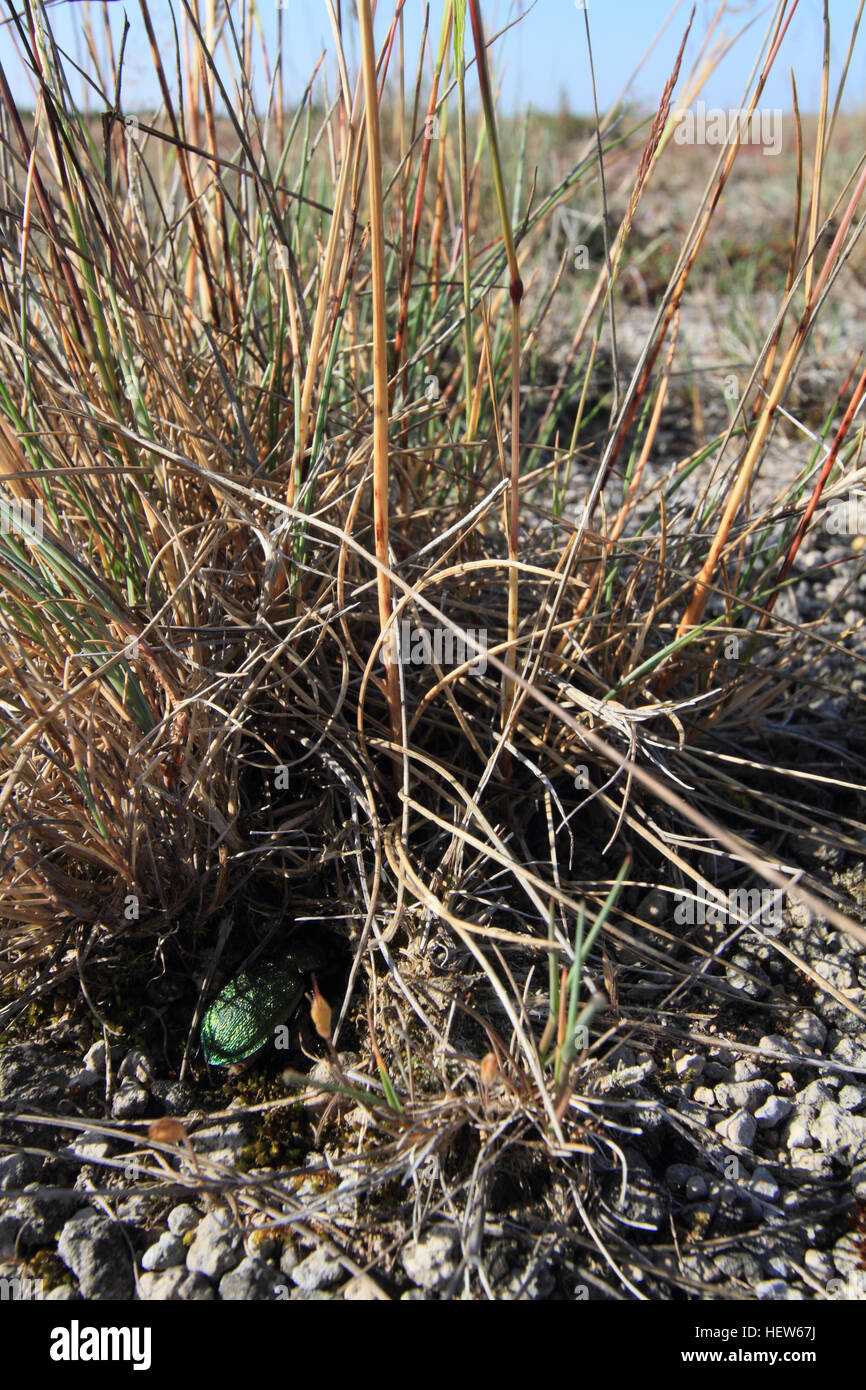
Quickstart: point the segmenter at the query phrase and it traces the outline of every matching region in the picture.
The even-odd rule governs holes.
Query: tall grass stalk
[[[490,78],[485,35],[479,0],[468,0],[485,124],[490,147],[495,192],[510,279],[509,294],[511,305],[511,422],[510,438],[511,470],[507,528],[510,564],[508,574],[508,646],[507,664],[516,669],[519,614],[519,582],[517,564],[519,548],[520,486],[520,359],[521,352],[520,313],[523,290],[504,181],[495,109]],[[513,686],[504,686],[503,691],[503,724],[506,729],[517,693]]]
[[[379,119],[379,96],[376,78],[376,61],[370,0],[361,0],[359,16],[365,98],[372,267],[373,365],[373,477],[375,550],[381,566],[389,567],[389,412],[385,250],[383,204],[383,179]],[[400,692],[396,664],[395,644],[391,630],[392,607],[390,577],[386,568],[379,568],[377,575],[380,621],[383,635],[388,634],[382,646],[391,736],[395,747],[401,744]]]

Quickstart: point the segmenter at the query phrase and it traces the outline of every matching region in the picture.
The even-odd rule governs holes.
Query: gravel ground
[[[293,1211],[284,1224],[242,1222],[229,1200],[197,1194],[189,1160],[177,1161],[162,1187],[137,1171],[126,1136],[161,1117],[182,1118],[202,1159],[234,1167],[256,1139],[261,1117],[244,1113],[213,1118],[213,1102],[164,1076],[141,1049],[112,1046],[109,1083],[104,1043],[82,1046],[83,1025],[56,1024],[40,1042],[15,1043],[0,1052],[0,1276],[26,1295],[53,1299],[437,1299],[469,1295],[500,1299],[717,1298],[781,1300],[866,1299],[866,1039],[861,1021],[838,999],[816,988],[808,1007],[792,1006],[783,1020],[767,1003],[775,985],[793,998],[801,986],[783,955],[743,934],[720,967],[732,997],[722,1002],[708,989],[691,1011],[689,1044],[659,1027],[652,1052],[622,1045],[591,1072],[585,1095],[619,1124],[623,1163],[608,1168],[596,1153],[587,1174],[586,1211],[610,1249],[630,1250],[616,1279],[568,1208],[568,1184],[553,1169],[540,1185],[530,1171],[519,1171],[488,1201],[483,1231],[435,1218],[413,1238],[410,1193],[379,1212],[378,1251],[350,1182],[330,1176],[340,1151],[327,1143],[283,1183]],[[786,908],[779,939],[852,1004],[866,1008],[866,946]],[[838,878],[859,906],[866,900],[862,869]],[[252,1166],[246,1179],[273,1182],[272,1169]]]

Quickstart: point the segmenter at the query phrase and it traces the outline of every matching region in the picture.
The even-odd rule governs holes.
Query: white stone
[[[762,1127],[775,1128],[790,1115],[793,1105],[791,1101],[775,1095],[771,1095],[754,1113],[758,1125]]]
[[[743,1148],[750,1148],[754,1140],[757,1128],[757,1123],[753,1115],[745,1109],[740,1109],[727,1119],[717,1124],[714,1130],[732,1143]]]
[[[434,1229],[424,1233],[418,1240],[407,1245],[401,1252],[401,1262],[408,1277],[415,1285],[428,1290],[440,1290],[449,1284],[458,1267],[458,1243],[456,1230],[450,1227]]]

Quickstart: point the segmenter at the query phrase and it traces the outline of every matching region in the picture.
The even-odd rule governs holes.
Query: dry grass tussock
[[[623,1041],[663,1059],[735,996],[720,964],[750,913],[718,939],[670,924],[674,892],[721,898],[744,884],[811,907],[821,922],[864,938],[854,902],[832,883],[826,856],[860,855],[864,744],[859,699],[845,700],[862,622],[797,611],[803,547],[861,480],[863,365],[854,355],[834,384],[806,457],[754,498],[765,458],[792,423],[785,404],[818,322],[840,292],[862,229],[863,153],[823,182],[841,94],[828,89],[817,124],[787,152],[785,194],[794,210],[774,320],[729,407],[728,426],[662,466],[658,458],[693,272],[706,281],[719,196],[737,187],[739,145],[710,150],[689,188],[691,220],[652,299],[653,326],[634,365],[599,347],[647,266],[641,211],[677,164],[671,112],[695,99],[720,53],[711,40],[696,71],[679,55],[657,110],[646,118],[620,106],[571,143],[568,174],[547,188],[543,153],[557,126],[496,120],[496,40],[479,75],[480,6],[446,5],[442,31],[417,62],[403,53],[399,18],[360,4],[362,70],[353,72],[335,24],[338,86],[326,94],[315,74],[295,110],[283,106],[280,58],[266,110],[258,110],[244,77],[254,33],[230,5],[215,34],[201,33],[194,6],[178,4],[179,54],[150,48],[162,105],[131,120],[116,100],[122,46],[115,16],[113,54],[86,28],[96,119],[75,105],[70,60],[53,43],[50,9],[30,0],[6,24],[37,92],[34,112],[20,112],[0,75],[0,512],[0,879],[4,1025],[47,996],[116,1024],[103,984],[122,964],[135,984],[168,975],[185,986],[161,1019],[170,1064],[198,1072],[194,1019],[217,940],[235,958],[251,943],[231,939],[241,906],[330,925],[348,952],[323,1041],[355,1048],[361,1061],[335,1074],[330,1133],[344,1136],[336,1167],[355,1194],[411,1176],[423,1204],[446,1189],[470,1229],[490,1175],[508,1150],[557,1156],[569,1210],[581,1213],[595,1157],[621,1161],[620,1103],[597,1092],[600,1063]],[[277,1219],[293,1201],[280,1182],[186,1168],[185,1183],[214,1183]],[[557,231],[562,208],[598,213],[597,251],[580,277]],[[792,7],[780,2],[771,16],[749,101],[758,103]],[[564,301],[572,321],[556,362],[538,351]],[[783,934],[766,937],[805,980],[815,972],[786,948]],[[852,545],[843,573],[856,588],[861,561]],[[362,1132],[341,1127],[349,1102]],[[795,1002],[774,988],[770,1012]]]

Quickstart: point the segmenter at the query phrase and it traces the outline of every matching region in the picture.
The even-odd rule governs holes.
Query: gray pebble
[[[790,1115],[794,1104],[789,1100],[776,1095],[771,1095],[754,1113],[758,1125],[762,1127],[775,1128]]]
[[[845,1110],[834,1099],[825,1102],[811,1124],[810,1129],[812,1136],[816,1139],[824,1153],[833,1156],[846,1166],[852,1167],[861,1160],[866,1159],[866,1116],[856,1116]]]
[[[619,1067],[612,1071],[601,1071],[597,1074],[596,1089],[599,1095],[605,1095],[609,1093],[632,1090],[642,1085],[642,1083],[654,1075],[657,1068],[655,1062],[650,1058],[630,1067]]]
[[[718,1283],[723,1277],[722,1271],[717,1267],[716,1262],[700,1251],[695,1251],[688,1253],[684,1250],[682,1256],[682,1268],[686,1274],[704,1283]]]
[[[773,1174],[766,1168],[760,1166],[755,1168],[751,1178],[748,1183],[749,1190],[760,1200],[775,1204],[778,1200],[780,1195],[780,1188]]]
[[[218,1125],[206,1127],[195,1132],[194,1139],[196,1151],[214,1162],[223,1163],[233,1167],[240,1156],[241,1152],[250,1142],[252,1135],[246,1124],[239,1122],[225,1122]]]
[[[100,1041],[93,1044],[84,1056],[83,1063],[85,1069],[90,1070],[103,1077],[106,1070],[106,1045],[104,1041]]]
[[[834,1277],[836,1272],[834,1262],[825,1251],[814,1249],[807,1249],[804,1255],[804,1265],[816,1279],[825,1282]]]
[[[862,1239],[856,1232],[847,1232],[838,1239],[833,1248],[832,1257],[837,1272],[845,1277],[860,1268],[862,1259],[861,1251]]]
[[[682,1097],[676,1103],[676,1112],[704,1127],[708,1126],[710,1118],[710,1111],[708,1107]]]
[[[759,999],[766,993],[769,981],[764,973],[756,964],[753,958],[742,953],[737,953],[732,958],[732,962],[725,967],[726,979],[731,986],[751,998]],[[749,971],[749,976],[743,973]]]
[[[759,1064],[753,1057],[742,1057],[735,1062],[732,1069],[732,1081],[737,1082],[748,1082],[762,1078],[762,1072]]]
[[[827,1028],[818,1016],[808,1010],[802,1010],[795,1015],[791,1022],[791,1032],[794,1040],[806,1051],[819,1052],[823,1049],[827,1035]]]
[[[438,1227],[423,1233],[418,1240],[407,1245],[401,1252],[400,1260],[407,1275],[416,1286],[432,1291],[444,1289],[450,1282],[458,1268],[459,1246],[457,1231],[452,1227]]]
[[[742,1148],[751,1148],[757,1129],[757,1124],[753,1115],[744,1109],[736,1111],[731,1117],[715,1125],[716,1131],[730,1142]]]
[[[36,1156],[24,1153],[12,1153],[0,1157],[0,1191],[6,1191],[24,1188],[28,1184],[35,1181],[40,1170],[42,1160]]]
[[[127,1224],[133,1226],[145,1225],[149,1221],[153,1208],[153,1199],[145,1195],[134,1193],[118,1203],[116,1210],[118,1219]]]
[[[783,1278],[797,1277],[797,1265],[802,1263],[804,1251],[801,1247],[799,1250],[791,1251],[773,1250],[765,1259],[766,1268],[769,1274]]]
[[[731,1069],[715,1061],[707,1060],[703,1070],[703,1078],[707,1081],[713,1083],[720,1081],[729,1081],[731,1078]]]
[[[263,1260],[247,1257],[233,1270],[224,1275],[219,1283],[219,1297],[227,1301],[260,1301],[280,1299],[288,1299],[289,1293],[286,1284],[279,1279],[274,1268]]]
[[[146,1086],[153,1078],[153,1066],[148,1054],[138,1049],[131,1049],[125,1056],[119,1066],[118,1074],[121,1079],[127,1079]]]
[[[333,1286],[346,1276],[341,1262],[330,1254],[324,1247],[319,1246],[313,1252],[298,1262],[290,1272],[291,1281],[304,1293],[309,1293]]]
[[[714,1264],[723,1275],[753,1284],[759,1279],[761,1272],[761,1265],[755,1256],[748,1252],[742,1251],[729,1251],[717,1255],[714,1260]]]
[[[197,1227],[202,1218],[200,1214],[191,1204],[182,1203],[176,1206],[169,1212],[167,1220],[169,1231],[176,1236],[182,1236]]]
[[[86,1130],[76,1136],[69,1147],[70,1151],[85,1162],[92,1162],[111,1156],[112,1150],[112,1144],[107,1138]]]
[[[343,1287],[342,1295],[345,1301],[389,1301],[388,1296],[370,1276],[362,1273],[351,1277]]]
[[[202,1274],[211,1279],[218,1279],[239,1263],[242,1256],[242,1238],[239,1230],[224,1212],[213,1212],[206,1215],[199,1225],[194,1239],[187,1252],[186,1260],[188,1271]]]
[[[848,1066],[866,1069],[866,1047],[858,1044],[851,1037],[845,1037],[840,1040],[832,1050],[832,1058]]]
[[[833,1093],[825,1080],[814,1080],[797,1093],[796,1100],[798,1109],[810,1109],[817,1112],[824,1103],[834,1099]]]
[[[673,1102],[681,1098],[691,1098],[694,1088],[692,1083],[678,1083],[664,1082],[662,1086],[665,1096]]]
[[[151,1094],[162,1102],[169,1114],[185,1114],[192,1108],[193,1096],[191,1091],[184,1083],[155,1080],[151,1087]]]
[[[178,1266],[161,1273],[144,1272],[139,1278],[139,1291],[141,1299],[147,1301],[215,1301],[216,1295],[214,1287],[204,1276],[196,1272],[189,1272]]]
[[[785,904],[786,910],[790,916],[793,925],[801,930],[810,928],[813,920],[811,910],[804,904],[798,901],[793,896],[787,895]],[[820,555],[816,551],[812,564],[820,563]]]
[[[46,1113],[60,1106],[68,1107],[70,1080],[80,1069],[75,1058],[59,1054],[52,1049],[32,1044],[18,1044],[4,1047],[0,1052],[0,1101],[6,1102],[5,1108],[26,1111],[38,1110]]]
[[[169,1231],[161,1235],[155,1244],[151,1245],[144,1253],[141,1258],[141,1266],[143,1270],[151,1272],[161,1272],[172,1267],[184,1265],[186,1257],[186,1249],[181,1239]]]
[[[704,1058],[699,1054],[689,1054],[674,1060],[674,1072],[680,1079],[694,1081],[700,1077],[704,1067]]]
[[[75,1275],[83,1298],[99,1300],[124,1300],[132,1298],[135,1286],[130,1250],[122,1226],[91,1210],[87,1210],[76,1215],[65,1223],[58,1239],[57,1253]]]
[[[838,1101],[844,1110],[856,1111],[862,1108],[866,1102],[866,1088],[859,1085],[847,1084],[840,1089]]]
[[[819,959],[814,962],[815,973],[833,985],[838,990],[851,990],[855,984],[855,977],[853,971],[848,967],[840,964],[835,960]]]
[[[112,1116],[117,1119],[124,1120],[138,1118],[143,1115],[149,1105],[149,1092],[136,1083],[127,1081],[123,1083],[112,1099]]]
[[[757,1299],[764,1301],[802,1301],[804,1297],[802,1293],[794,1289],[782,1279],[763,1280],[755,1287],[755,1295]]]
[[[12,1205],[9,1215],[16,1219],[21,1228],[20,1239],[27,1246],[43,1245],[52,1240],[61,1228],[86,1201],[84,1195],[74,1190],[55,1192],[47,1191],[38,1184],[29,1184]]]
[[[789,1151],[809,1149],[813,1147],[814,1141],[811,1131],[811,1121],[815,1113],[807,1109],[795,1111],[785,1129],[785,1143]]]
[[[85,1068],[71,1075],[69,1082],[69,1089],[73,1092],[92,1090],[100,1081],[102,1077],[94,1070]]]
[[[830,1155],[822,1153],[817,1153],[805,1148],[791,1148],[790,1153],[790,1161],[793,1168],[802,1172],[809,1173],[815,1178],[824,1179],[832,1177],[833,1171],[833,1161]]]
[[[776,1034],[762,1036],[758,1044],[760,1052],[774,1053],[789,1057],[797,1057],[801,1056],[800,1049],[783,1036]]]
[[[752,1080],[750,1081],[731,1084],[720,1083],[715,1089],[716,1098],[722,1107],[728,1109],[745,1109],[754,1114],[773,1092],[772,1084],[766,1080]]]

